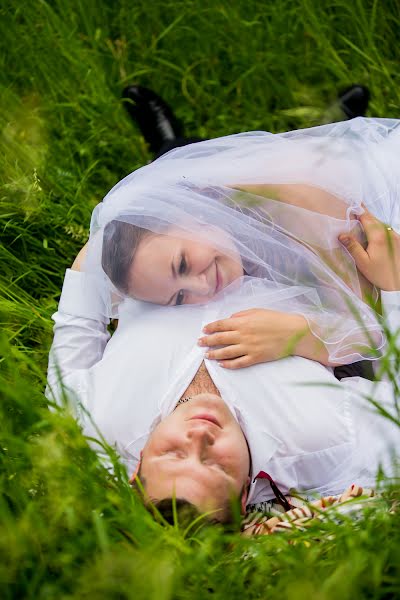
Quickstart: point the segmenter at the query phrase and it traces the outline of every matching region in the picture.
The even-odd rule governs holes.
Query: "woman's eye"
[[[179,275],[183,275],[186,271],[186,266],[187,268],[185,257],[182,257],[181,260],[179,267]]]
[[[177,295],[176,300],[176,305],[182,305],[184,302],[184,294],[183,290],[180,290]]]

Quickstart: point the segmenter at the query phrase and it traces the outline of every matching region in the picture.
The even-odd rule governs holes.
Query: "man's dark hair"
[[[174,513],[176,514],[179,525],[187,526],[202,514],[194,504],[183,498],[178,498],[174,499],[169,497],[153,503],[153,505],[166,521],[171,524],[174,524]],[[202,524],[218,524],[235,528],[237,524],[236,530],[240,527],[241,517],[235,506],[235,499],[228,499],[225,503],[223,507],[214,511],[210,511],[210,514],[205,513],[202,520]]]
[[[134,257],[135,253],[140,242],[145,236],[152,233],[148,230],[120,220],[113,220],[106,224],[104,229],[102,251],[102,266],[104,271],[117,289],[127,294],[129,290],[129,273]]]
[[[132,488],[137,492],[145,507],[153,516],[156,516],[155,509],[167,523],[174,525],[175,514],[177,515],[177,519],[179,524],[189,525],[192,521],[198,517],[200,513],[195,505],[182,498],[165,498],[159,501],[153,502],[144,495],[146,483],[145,478],[141,474],[141,466],[135,477],[131,482]]]
[[[168,497],[154,502],[145,496],[146,481],[141,472],[141,464],[139,469],[131,483],[132,488],[137,492],[147,510],[155,517],[154,507],[167,523],[174,525],[174,513],[176,513],[179,525],[188,525],[199,516],[202,514],[195,505],[184,498],[174,498]],[[204,522],[210,523],[221,524],[234,527],[241,521],[240,509],[238,510],[237,503],[245,488],[243,488],[238,498],[228,498],[225,503],[221,508],[214,511],[204,518]]]
[[[178,524],[181,526],[187,526],[197,518],[200,514],[196,506],[184,499],[180,498],[175,499],[171,498],[165,498],[157,502],[153,503],[153,505],[166,522],[171,525],[175,525],[175,515],[176,515]]]

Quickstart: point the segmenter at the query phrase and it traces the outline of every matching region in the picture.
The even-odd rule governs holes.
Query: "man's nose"
[[[187,437],[189,441],[202,448],[206,446],[213,445],[215,441],[215,437],[207,423],[197,423],[187,430]]]

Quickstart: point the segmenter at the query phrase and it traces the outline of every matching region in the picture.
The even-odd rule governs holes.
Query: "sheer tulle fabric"
[[[234,257],[239,254],[246,275],[226,288],[212,300],[229,306],[231,292],[242,298],[241,305],[268,308],[279,302],[280,311],[301,313],[306,317],[315,335],[321,339],[328,349],[331,361],[341,363],[378,356],[370,349],[381,350],[385,342],[374,311],[362,300],[363,288],[352,258],[337,240],[339,232],[351,231],[362,241],[366,239],[356,216],[362,213],[362,202],[380,219],[388,223],[398,218],[400,128],[397,121],[382,119],[356,119],[351,121],[275,135],[262,132],[250,132],[207,141],[176,149],[129,175],[115,186],[93,212],[89,248],[85,268],[94,280],[101,295],[106,316],[118,317],[119,306],[126,296],[112,284],[102,268],[102,254],[104,227],[116,219],[167,236],[170,226],[179,227],[182,236],[203,242]]]

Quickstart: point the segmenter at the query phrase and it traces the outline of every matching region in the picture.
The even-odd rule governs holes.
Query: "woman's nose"
[[[191,277],[190,280],[185,280],[185,288],[193,294],[196,294],[202,296],[208,296],[211,292],[209,283],[205,273],[199,275]]]

